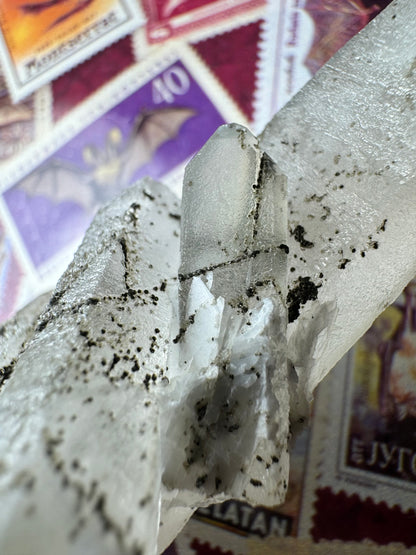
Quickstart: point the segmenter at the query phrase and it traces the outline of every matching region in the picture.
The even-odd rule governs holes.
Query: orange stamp
[[[0,57],[12,98],[16,102],[105,47],[119,39],[144,23],[145,19],[137,0],[0,0]]]

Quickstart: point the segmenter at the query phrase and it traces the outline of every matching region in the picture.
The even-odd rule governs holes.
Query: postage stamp
[[[35,137],[35,109],[33,96],[18,104],[13,104],[8,92],[4,76],[0,75],[0,164],[10,159],[15,156],[31,143]]]
[[[75,248],[98,206],[141,177],[148,176],[158,179],[170,174],[182,166],[206,141],[219,125],[227,121],[245,122],[244,117],[191,50],[184,46],[175,50],[161,50],[157,59],[153,58],[146,63],[132,67],[100,90],[66,117],[62,118],[43,142],[39,142],[2,174],[3,198],[37,272],[46,273],[55,259],[61,257],[66,250]]]
[[[39,293],[33,276],[32,266],[29,260],[25,256],[19,237],[8,214],[3,201],[0,201],[0,323],[4,321],[10,317],[27,302],[32,300],[33,296]]]
[[[354,534],[362,533],[380,543],[387,543],[386,538],[390,541],[401,541],[407,545],[416,545],[416,515],[415,511],[416,477],[416,282],[412,282],[395,303],[384,311],[369,330],[332,372],[319,390],[316,402],[307,476],[304,494],[305,500],[300,532],[307,535],[310,530],[320,537],[327,537],[323,523],[325,519],[332,524],[332,533],[350,534],[350,537],[332,536],[347,540],[355,540]],[[341,520],[342,506],[346,513],[360,515],[361,523],[357,530],[351,525],[349,532],[336,521],[337,509]],[[397,525],[387,527],[379,524],[389,519]]]
[[[20,291],[20,285],[22,274],[22,270],[19,265],[18,261],[13,250],[10,238],[7,234],[1,222],[0,223],[0,322],[5,321],[14,311]]]
[[[261,31],[264,14],[264,9],[250,13],[250,18],[229,21],[221,28],[217,26],[211,30],[211,36],[193,37],[190,41],[192,49],[199,55],[233,98],[251,123],[253,119],[253,105],[256,82],[255,78],[259,56],[259,50],[261,42]]]
[[[114,43],[73,68],[56,79],[50,84],[51,90],[51,104],[44,107],[49,109],[49,117],[56,122],[95,92],[126,69],[134,64],[135,60],[133,52],[131,34]]]
[[[137,0],[2,0],[0,8],[0,58],[13,101],[18,101],[111,43],[121,38],[145,22],[144,15]]]
[[[263,28],[261,53],[257,78],[257,93],[255,105],[256,120],[259,133],[273,115],[293,97],[300,89],[333,54],[370,21],[390,0],[383,0],[377,3],[361,0],[280,0],[278,10],[274,1],[269,0],[266,20]]]
[[[169,38],[178,37],[194,32],[199,29],[209,26],[213,29],[228,19],[242,16],[246,13],[265,5],[265,0],[229,0],[225,2],[220,0],[143,0],[143,5],[148,21],[146,28],[147,39],[150,44],[164,41]]]
[[[268,538],[264,541],[254,537],[246,538],[231,534],[224,529],[211,527],[195,520],[191,519],[172,545],[162,555],[274,555],[286,555],[292,553],[296,555],[345,555],[416,555],[416,549],[407,548],[402,544],[397,543],[386,546],[380,546],[372,542],[348,542],[321,540],[318,544],[309,539],[303,539],[291,537]]]

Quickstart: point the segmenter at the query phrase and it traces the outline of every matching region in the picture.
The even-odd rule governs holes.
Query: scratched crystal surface
[[[395,1],[332,58],[286,107],[277,114],[263,132],[260,143],[288,177],[289,262],[288,327],[289,351],[299,377],[299,390],[305,390],[309,398],[316,385],[371,324],[375,317],[393,300],[416,273],[416,121],[415,113],[416,99],[416,3],[411,0]]]

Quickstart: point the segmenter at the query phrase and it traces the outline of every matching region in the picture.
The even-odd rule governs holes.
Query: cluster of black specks
[[[330,208],[328,206],[324,205],[323,207],[324,213],[321,217],[321,220],[324,221],[330,216],[331,212]]]
[[[190,439],[186,451],[186,461],[183,467],[188,468],[195,463],[204,461],[206,457],[205,449],[211,438],[216,437],[224,436],[224,434],[234,434],[240,429],[239,416],[241,412],[240,402],[236,399],[230,399],[219,405],[218,410],[213,411],[209,411],[210,404],[210,399],[203,397],[194,403],[195,424],[183,433],[186,437],[190,431]],[[223,376],[224,380],[228,378],[232,380],[234,377],[228,372]],[[224,382],[220,380],[221,384],[219,387],[225,387]]]
[[[314,247],[314,243],[310,241],[309,241],[304,237],[306,232],[303,226],[299,224],[295,228],[290,230],[291,235],[293,235],[294,239],[300,244],[301,248],[309,249],[310,248]]]
[[[189,326],[193,324],[195,320],[195,314],[191,314],[185,322],[184,324],[185,325],[180,328],[178,333],[172,341],[175,344],[182,340]]]
[[[231,260],[208,266],[196,270],[187,274],[178,273],[178,279],[182,282],[197,276],[204,275],[217,269],[226,267],[235,264],[239,263],[246,260],[255,258],[261,254],[266,254],[272,252],[272,248],[266,248],[261,250],[257,249],[253,250],[247,249],[239,256]]]
[[[146,390],[150,390],[149,389],[151,383],[156,383],[157,379],[157,375],[154,373],[151,374],[147,373],[144,378],[143,383],[145,386]]]
[[[124,294],[118,297],[108,297],[100,299],[99,320],[103,322],[102,327],[97,330],[80,329],[78,333],[84,339],[85,343],[72,347],[74,381],[82,380],[87,385],[91,374],[101,371],[108,378],[109,382],[118,386],[125,380],[131,383],[142,383],[146,370],[146,364],[150,371],[150,381],[145,378],[145,384],[154,383],[159,376],[163,381],[165,369],[151,359],[159,349],[167,349],[166,341],[163,341],[162,334],[159,328],[155,327],[154,332],[142,345],[137,345],[137,326],[127,326],[120,318],[119,312],[131,312],[133,306],[146,304],[151,306],[156,301],[151,297],[154,295],[153,291],[160,288],[154,287],[152,291],[138,292],[135,293],[147,296],[142,298],[144,303],[137,299],[132,303],[128,294],[124,301]],[[113,305],[106,310],[107,301]],[[135,377],[139,371],[143,371],[143,375]],[[96,356],[94,352],[95,348],[100,350]],[[98,368],[94,361],[98,359]],[[84,302],[84,304],[98,304],[94,303]],[[104,324],[105,320],[109,321],[108,325]],[[95,318],[91,314],[92,322]],[[66,392],[70,393],[70,386]]]
[[[205,399],[200,399],[195,405],[195,412],[197,417],[197,421],[200,422],[205,417],[207,410],[208,405],[208,401]]]
[[[10,364],[7,365],[2,368],[0,368],[0,391],[1,391],[5,383],[11,376],[14,370],[15,365],[16,363],[16,359],[13,359]]]
[[[205,458],[204,443],[201,436],[199,431],[196,430],[194,426],[190,427],[191,436],[191,440],[189,445],[186,449],[186,453],[187,457],[184,467],[187,468],[195,463],[200,460],[202,460]],[[187,435],[187,431],[185,430],[183,435]]]
[[[128,254],[128,250],[126,241],[124,237],[120,237],[122,238],[119,238],[119,243],[122,250],[124,260],[123,261],[125,269],[124,276],[124,280],[127,291],[129,289],[128,280],[128,259],[129,255]]]
[[[154,332],[156,334],[149,337],[150,342],[149,351],[152,354],[156,352],[156,350],[160,348],[160,344],[157,342],[161,340],[161,333],[159,329],[160,328],[156,328],[155,327]]]
[[[263,486],[263,483],[259,480],[255,479],[251,478],[253,479],[250,479],[250,484],[254,486],[255,487],[259,487]]]
[[[274,280],[271,279],[267,280],[258,280],[253,284],[247,288],[244,295],[233,300],[228,302],[231,306],[241,313],[244,314],[248,313],[248,317],[253,314],[249,311],[249,306],[248,299],[255,297],[256,301],[260,301],[260,295],[257,288],[272,284],[275,288],[276,286]],[[248,319],[245,325],[252,325]]]
[[[366,253],[370,250],[377,250],[379,247],[379,240],[374,238],[373,235],[369,235],[367,243],[364,248],[360,250],[360,256],[365,259]],[[376,230],[376,234],[378,235],[386,230],[387,219],[384,219],[380,225]],[[350,250],[354,255],[357,251],[357,248],[354,246],[350,246]],[[344,260],[341,260],[338,268],[342,269],[346,266],[342,264]],[[347,263],[351,260],[346,260]]]
[[[240,427],[239,423],[235,421],[236,416],[240,404],[238,400],[236,399],[232,401],[230,400],[224,403],[221,408],[221,421],[223,429],[230,433],[237,431]]]
[[[197,488],[201,488],[205,483],[207,479],[208,475],[206,474],[199,476],[196,480],[195,485]]]
[[[328,193],[325,193],[321,195],[318,195],[315,193],[310,196],[305,198],[305,201],[308,202],[320,202],[326,197]]]
[[[290,144],[290,141],[286,139],[283,139],[279,142],[281,142],[281,144],[286,146],[291,147],[291,149],[292,153],[296,153],[297,149],[297,147],[299,144],[300,143],[296,140],[293,140]]]
[[[43,435],[46,456],[55,472],[61,477],[61,483],[63,488],[71,488],[76,494],[78,507],[80,507],[85,500],[90,500],[95,493],[97,483],[93,482],[89,491],[85,490],[77,480],[72,480],[70,474],[67,472],[64,460],[60,457],[57,449],[63,443],[63,430],[61,429],[58,436],[52,436],[49,430],[45,429]],[[77,461],[78,465],[79,467],[79,461]]]
[[[288,317],[288,321],[292,322],[297,319],[300,313],[300,309],[308,300],[317,300],[319,285],[314,284],[309,276],[305,277],[299,277],[292,288],[287,295]]]
[[[94,506],[94,511],[102,527],[103,533],[112,533],[115,537],[119,546],[123,546],[124,543],[123,538],[123,531],[121,527],[111,519],[106,510],[106,498],[105,494],[98,495],[98,497]]]

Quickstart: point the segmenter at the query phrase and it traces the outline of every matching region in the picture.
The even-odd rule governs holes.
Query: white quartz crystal
[[[12,370],[17,358],[28,342],[33,335],[35,326],[40,313],[46,306],[50,297],[50,293],[45,293],[20,310],[16,315],[1,326],[0,327],[0,389],[8,378],[8,372]]]
[[[379,313],[394,300],[416,273],[416,60],[416,3],[412,0],[401,0],[393,2],[363,30],[341,49],[267,126],[260,139],[261,146],[277,163],[288,179],[288,243],[290,250],[288,268],[289,351],[299,379],[298,412],[308,411],[304,395],[309,401],[315,387],[342,356],[368,328]]]
[[[3,509],[0,513],[0,553],[5,555],[151,553],[156,552],[160,506],[161,462],[159,410],[153,389],[161,389],[168,380],[166,363],[172,312],[169,289],[175,289],[179,262],[179,237],[178,204],[168,189],[151,182],[145,182],[141,189],[133,188],[98,214],[74,260],[60,281],[47,310],[41,315],[33,338],[13,366],[11,375],[3,385],[0,397],[0,496]]]
[[[288,458],[287,454],[289,401],[287,378],[286,327],[286,197],[285,178],[280,175],[272,161],[259,149],[256,138],[245,128],[230,124],[219,129],[186,168],[182,203],[181,255],[179,304],[180,328],[175,341],[179,348],[174,366],[179,370],[178,380],[183,384],[188,374],[199,382],[191,388],[182,386],[181,403],[188,433],[181,438],[177,423],[172,423],[166,435],[176,446],[175,461],[181,460],[183,488],[190,482],[207,497],[219,495],[243,499],[254,504],[264,503],[277,504],[283,500],[288,480]],[[165,470],[173,486],[178,484],[177,467],[172,465]],[[230,163],[222,164],[224,157]]]
[[[185,174],[181,225],[178,200],[164,186],[146,179],[99,212],[74,259],[35,325],[33,307],[0,330],[1,361],[0,380],[0,553],[6,555],[123,555],[154,554],[167,546],[197,507],[235,497],[253,504],[278,504],[284,497],[288,482],[290,428],[307,415],[312,392],[318,382],[416,272],[415,91],[416,4],[403,0],[394,3],[329,63],[272,121],[259,140],[237,124],[221,127],[189,165]]]

